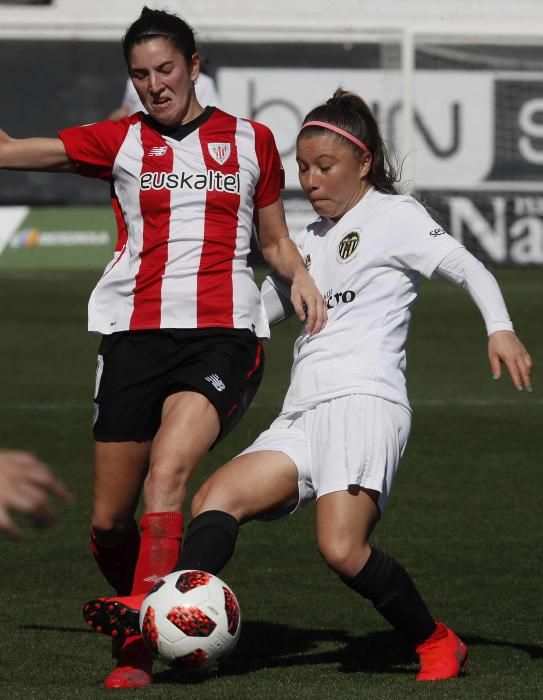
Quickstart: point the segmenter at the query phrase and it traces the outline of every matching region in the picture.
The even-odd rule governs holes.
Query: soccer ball
[[[240,635],[240,609],[234,593],[220,578],[206,572],[194,570],[184,570],[168,574],[156,583],[144,600],[140,612],[140,628],[146,644],[153,654],[175,668],[190,671],[208,669],[233,651]]]

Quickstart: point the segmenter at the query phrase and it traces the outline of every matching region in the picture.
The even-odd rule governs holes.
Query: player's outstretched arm
[[[452,252],[442,260],[436,270],[438,274],[466,289],[478,307],[484,319],[488,335],[488,354],[493,377],[497,380],[501,375],[501,364],[505,365],[517,390],[532,391],[531,379],[532,361],[530,355],[515,333],[499,286],[495,278],[482,263],[464,248],[460,247]]]
[[[291,282],[291,300],[296,314],[301,321],[305,320],[307,332],[311,335],[319,332],[326,325],[327,313],[323,298],[314,281],[306,269],[300,254],[294,242],[289,237],[281,199],[273,204],[259,209],[257,215],[257,226],[262,254],[267,263],[282,277]]]
[[[54,476],[48,468],[31,453],[23,451],[0,450],[0,530],[6,533],[13,539],[20,539],[21,533],[11,518],[10,511],[16,511],[29,515],[37,526],[51,526],[56,524],[56,515],[50,500],[53,495],[67,504],[72,501],[72,495],[65,485]]]
[[[63,142],[57,138],[34,138],[16,139],[11,137],[4,131],[0,129],[0,169],[62,172],[74,171],[74,166],[68,158]]]
[[[532,360],[530,355],[523,344],[513,331],[495,331],[490,335],[488,341],[488,353],[491,370],[495,379],[499,379],[501,375],[501,365],[504,364],[507,368],[514,386],[520,391],[526,390],[530,392],[533,391],[531,380]]]

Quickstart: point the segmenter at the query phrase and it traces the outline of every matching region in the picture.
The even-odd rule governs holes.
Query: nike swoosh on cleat
[[[453,653],[460,666],[462,666],[463,660],[463,653],[462,644],[459,639],[456,640],[457,648],[457,649],[453,651]]]

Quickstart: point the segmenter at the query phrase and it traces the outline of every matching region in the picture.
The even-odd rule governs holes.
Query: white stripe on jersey
[[[255,298],[252,282],[253,278],[252,271],[242,263],[249,253],[253,222],[253,211],[250,205],[254,192],[254,187],[251,192],[251,198],[242,198],[238,212],[238,231],[236,242],[234,262],[234,269],[240,273],[234,275],[233,297],[234,301],[234,323],[244,326],[251,325],[254,321],[241,314],[239,310],[243,309],[242,299],[248,295],[252,295],[255,304],[260,304],[260,292]],[[256,152],[254,131],[249,122],[240,119],[237,123],[236,138],[238,160],[241,166],[245,160],[247,165],[257,169],[254,175],[254,182],[258,181],[260,174]],[[267,335],[266,331],[257,323],[257,335]]]
[[[131,172],[134,168],[134,162],[141,163],[143,156],[143,147],[141,141],[141,123],[137,122],[128,129],[125,140],[119,151],[113,167],[115,191],[125,219],[131,222],[130,235],[125,247],[120,253],[115,254],[92,293],[88,305],[89,331],[98,331],[105,334],[128,328],[133,309],[133,295],[134,279],[139,269],[140,261],[139,255],[143,242],[143,225],[139,197],[134,189],[127,186],[129,182],[123,174]],[[116,297],[116,304],[114,314],[111,306],[111,300]]]
[[[187,262],[192,269],[198,269],[203,245],[206,201],[206,189],[193,190],[188,194],[179,188],[171,191],[171,200],[170,237],[168,243],[168,252],[167,269],[163,279],[162,292],[163,297],[162,318],[162,327],[197,327],[197,274],[186,275]],[[206,168],[200,145],[198,130],[185,137],[174,151],[174,172],[181,172],[187,168],[186,163],[193,161],[195,170],[205,172]]]

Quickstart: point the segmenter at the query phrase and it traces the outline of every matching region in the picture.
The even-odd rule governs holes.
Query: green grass
[[[408,380],[415,411],[412,435],[384,518],[374,542],[394,555],[410,570],[436,616],[452,625],[470,645],[470,672],[456,681],[421,686],[414,681],[415,662],[410,650],[368,604],[341,584],[318,557],[314,544],[312,507],[275,524],[251,523],[242,528],[236,555],[222,574],[240,598],[244,627],[238,648],[220,674],[204,679],[175,679],[165,667],[159,667],[154,686],[146,691],[126,691],[122,697],[277,698],[541,698],[543,685],[543,633],[541,623],[541,513],[543,434],[541,423],[543,404],[537,381],[542,352],[543,278],[540,269],[497,271],[518,331],[532,352],[536,366],[534,395],[516,394],[506,377],[493,383],[487,363],[485,336],[480,318],[465,294],[447,283],[427,283],[415,310],[408,355]],[[1,698],[103,698],[100,682],[111,668],[108,641],[86,629],[79,614],[83,600],[107,591],[87,550],[91,479],[91,398],[98,338],[86,333],[86,302],[97,271],[2,271],[0,275],[0,445],[31,449],[48,461],[77,494],[76,506],[61,509],[62,525],[54,532],[25,529],[26,539],[18,544],[1,539],[0,692]],[[207,459],[192,485],[194,489],[210,471],[249,443],[277,413],[288,381],[291,347],[297,323],[292,321],[276,329],[267,349],[268,365],[263,385],[245,420]]]

